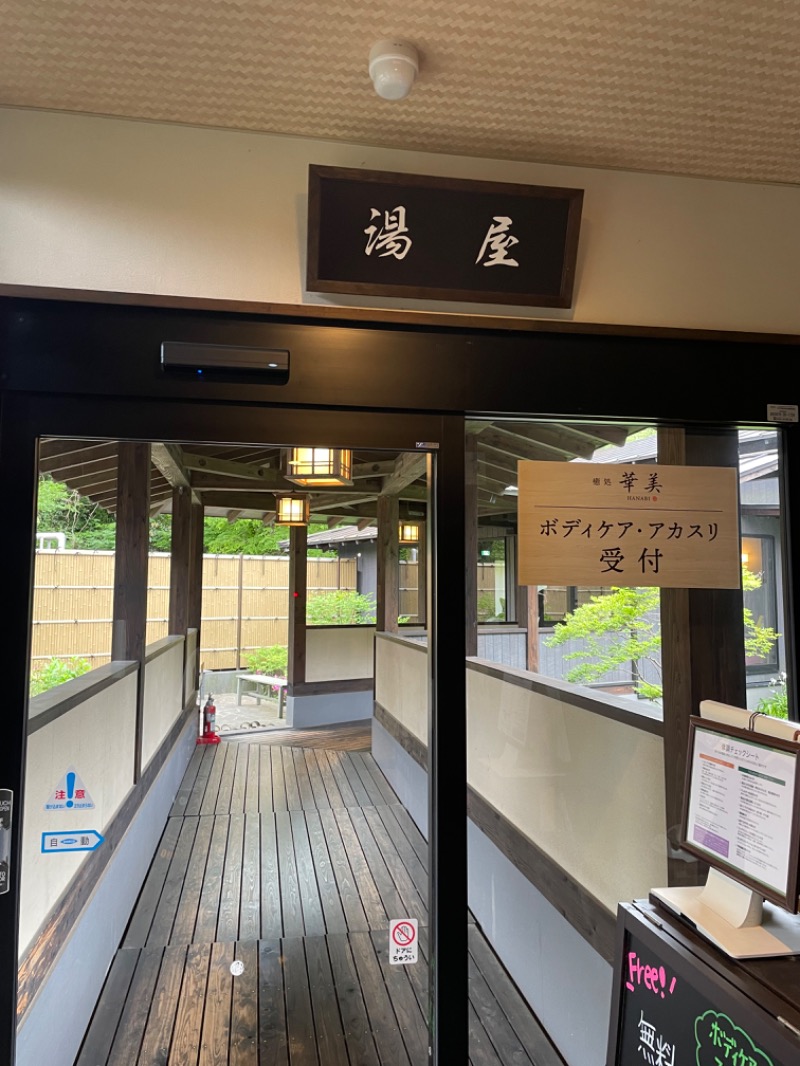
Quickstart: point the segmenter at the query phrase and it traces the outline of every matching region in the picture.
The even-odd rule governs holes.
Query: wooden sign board
[[[619,905],[611,1011],[606,1066],[789,1066],[800,1061],[796,991],[790,982],[797,981],[788,962],[777,964],[784,969],[768,973],[775,963],[733,968],[721,962],[715,949],[702,946],[662,911],[643,901]],[[784,995],[776,993],[775,986],[784,977]]]
[[[583,195],[584,190],[433,177],[311,165],[309,169],[307,289],[311,291],[555,307],[571,307]]]
[[[520,461],[518,471],[519,583],[523,585],[549,585],[696,588],[741,588],[741,554],[738,509],[738,473],[736,468],[653,465]]]

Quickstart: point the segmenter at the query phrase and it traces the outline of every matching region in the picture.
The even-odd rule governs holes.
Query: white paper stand
[[[731,957],[738,958],[770,957],[800,954],[800,916],[791,914],[761,898],[758,894],[712,868],[705,886],[652,889],[651,894],[673,912],[689,920],[700,933]]]

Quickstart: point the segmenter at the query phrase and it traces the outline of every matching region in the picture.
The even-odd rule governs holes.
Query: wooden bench
[[[278,689],[278,718],[285,718],[285,707],[287,679],[281,677],[250,673],[237,674],[237,704],[241,704],[243,695],[251,695],[259,704],[262,700],[274,698],[269,689]]]

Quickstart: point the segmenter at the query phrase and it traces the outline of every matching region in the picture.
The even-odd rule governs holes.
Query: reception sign
[[[451,179],[311,165],[309,175],[307,289],[313,291],[559,307],[571,307],[583,191],[576,189]]]
[[[741,553],[738,516],[737,473],[735,468],[521,461],[518,469],[519,513],[519,582],[523,585],[563,585],[631,587],[650,586],[685,588],[741,588]]]

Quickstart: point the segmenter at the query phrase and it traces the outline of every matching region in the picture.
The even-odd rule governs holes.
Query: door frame
[[[27,623],[12,626],[10,670],[5,690],[8,712],[0,754],[0,784],[13,790],[15,803],[9,892],[0,899],[0,1019],[0,1052],[7,1051],[3,1061],[14,1063],[16,1026],[16,990],[21,846],[27,736],[27,686],[35,557],[34,542],[38,438],[44,436],[176,442],[302,444],[425,452],[428,456],[432,564],[428,570],[429,683],[430,699],[428,756],[429,874],[429,1027],[432,1062],[438,1064],[468,1059],[466,720],[453,715],[453,707],[466,707],[463,624],[448,625],[448,617],[463,619],[465,610],[464,494],[464,419],[456,415],[331,410],[257,405],[107,398],[99,405],[95,398],[23,394],[5,395],[0,423],[0,447],[6,498],[22,516],[6,538],[5,549],[17,562],[6,585],[5,616]],[[448,863],[438,862],[439,842],[447,826]],[[441,708],[448,709],[439,729]]]
[[[768,402],[779,400],[770,370],[777,358],[798,351],[800,339],[794,336],[629,327],[487,317],[400,313],[369,309],[287,307],[140,294],[116,294],[0,286],[0,463],[7,500],[18,500],[25,519],[5,537],[8,550],[20,561],[32,556],[36,434],[43,432],[40,416],[45,409],[55,418],[66,403],[82,402],[99,411],[115,398],[135,404],[137,413],[159,409],[174,439],[240,436],[223,430],[251,411],[306,410],[325,437],[355,412],[440,418],[435,495],[440,554],[434,589],[447,590],[446,604],[457,610],[464,584],[464,416],[536,417],[549,420],[642,421],[658,426],[732,429],[748,425],[769,425]],[[440,962],[433,980],[452,995],[436,998],[431,1013],[434,1061],[442,1062],[439,1040],[445,1031],[450,1061],[466,1061],[466,950],[460,908],[466,905],[466,857],[461,854],[461,835],[449,837],[459,850],[437,878],[430,904],[440,923],[432,932]],[[158,352],[163,339],[281,348],[291,351],[289,380],[283,387],[259,381],[174,381],[160,373]],[[780,438],[785,541],[786,643],[790,680],[798,679],[793,607],[800,595],[799,521],[794,519],[792,501],[800,498],[800,433],[796,424],[782,424]],[[435,769],[430,781],[439,825],[467,815],[458,797],[465,783],[466,737],[448,721],[447,760],[440,759],[437,733],[428,749]],[[0,754],[0,771],[14,781],[24,747],[25,666],[28,653],[27,626],[11,640],[11,659],[17,667],[4,692],[13,723]],[[441,627],[436,635],[439,671],[432,684],[457,706],[464,706],[464,636],[462,626]],[[764,368],[719,405],[698,371],[705,363],[714,374],[735,364]],[[27,619],[31,595],[32,567],[19,565],[7,576],[6,607],[9,617]],[[0,1056],[14,1030],[11,970],[0,958]],[[139,423],[129,427],[131,439],[152,439],[159,435]],[[7,897],[0,897],[0,937],[9,927]],[[201,410],[208,423],[187,433]],[[796,695],[790,687],[790,707],[796,707]],[[109,436],[123,436],[117,424]]]

